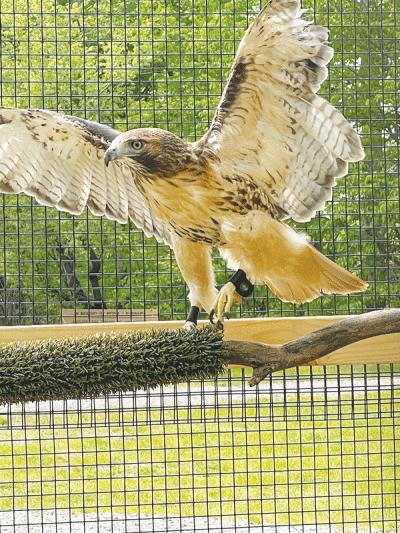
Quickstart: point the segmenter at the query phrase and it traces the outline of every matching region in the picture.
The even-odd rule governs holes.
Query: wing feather
[[[0,193],[25,193],[36,198],[39,203],[78,215],[88,206],[94,215],[103,215],[124,224],[130,219],[149,236],[155,236],[159,242],[171,243],[170,232],[151,210],[147,202],[136,187],[134,180],[134,170],[128,162],[119,162],[106,168],[103,160],[104,152],[118,132],[106,126],[57,113],[38,110],[21,110],[10,108],[0,108]]]
[[[309,221],[331,196],[336,180],[347,172],[348,162],[362,159],[364,154],[359,137],[339,111],[315,93],[327,76],[327,66],[333,55],[333,49],[326,44],[329,30],[300,18],[305,10],[300,9],[300,0],[271,0],[263,9],[248,30],[239,47],[221,101],[209,130],[200,142],[212,150],[220,158],[223,171],[243,175],[263,189],[285,218],[289,216],[298,221]]]

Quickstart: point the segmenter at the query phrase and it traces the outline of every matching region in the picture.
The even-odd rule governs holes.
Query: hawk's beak
[[[116,149],[110,147],[110,148],[107,149],[104,155],[104,161],[106,166],[108,167],[109,162],[114,160],[117,159],[118,159],[119,155]]]

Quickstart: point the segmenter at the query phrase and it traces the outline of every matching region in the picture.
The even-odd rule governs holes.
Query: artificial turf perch
[[[104,394],[151,388],[199,379],[214,377],[224,372],[228,363],[253,367],[253,375],[249,383],[254,386],[271,373],[284,369],[307,364],[342,347],[367,338],[385,334],[400,333],[400,309],[387,309],[359,315],[351,316],[283,345],[273,345],[237,340],[223,340],[223,334],[210,326],[194,330],[151,330],[143,332],[100,334],[85,337],[11,343],[0,347],[0,404],[34,401],[87,398]]]
[[[192,331],[153,330],[142,332],[98,334],[80,338],[69,338],[31,342],[27,341],[13,343],[0,347],[0,404],[33,401],[77,399],[138,389],[147,389],[197,379],[213,377],[223,372],[228,361],[227,349],[223,342],[221,334],[210,327]]]

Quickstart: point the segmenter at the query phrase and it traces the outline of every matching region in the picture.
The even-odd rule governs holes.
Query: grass
[[[398,472],[400,453],[400,426],[394,418],[343,419],[351,408],[350,398],[343,396],[341,407],[342,419],[305,421],[257,422],[254,417],[254,406],[231,405],[231,420],[227,418],[228,406],[222,405],[219,410],[194,407],[191,412],[191,422],[187,422],[188,409],[184,406],[174,416],[182,421],[175,423],[166,419],[160,424],[160,414],[155,408],[149,412],[138,412],[135,427],[128,418],[117,426],[119,413],[111,412],[108,424],[99,416],[95,427],[84,427],[90,416],[88,412],[81,417],[81,427],[72,424],[67,428],[50,427],[48,415],[42,415],[38,429],[5,429],[0,431],[0,510],[55,509],[76,513],[113,512],[139,515],[222,516],[227,520],[244,519],[257,523],[287,525],[333,523],[342,531],[367,530],[396,531],[396,511],[400,506],[400,479]],[[299,405],[297,395],[288,396],[287,415],[295,416]],[[265,404],[262,408],[266,416],[271,405]],[[245,414],[247,421],[242,421],[238,413]],[[381,400],[386,400],[382,391]]]

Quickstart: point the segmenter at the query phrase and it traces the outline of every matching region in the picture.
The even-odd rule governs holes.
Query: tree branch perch
[[[250,386],[255,386],[267,376],[280,370],[307,364],[350,344],[372,337],[387,334],[400,333],[400,309],[386,309],[359,315],[351,316],[333,324],[329,325],[295,340],[281,345],[271,345],[247,341],[233,340],[226,341],[230,363],[253,367],[253,375],[249,383]]]
[[[225,340],[220,332],[209,326],[190,331],[181,329],[175,330],[169,328],[132,331],[124,333],[112,331],[81,337],[49,338],[45,340],[14,342],[0,346],[0,404],[33,401],[62,400],[94,397],[99,395],[143,389],[213,377],[223,373],[229,363],[253,367],[253,375],[249,384],[253,387],[272,372],[309,363],[349,344],[374,336],[400,332],[400,309],[392,309],[348,317],[283,345],[273,345],[237,340]],[[57,328],[52,326],[53,335]]]

